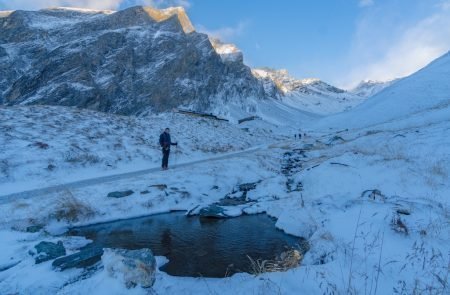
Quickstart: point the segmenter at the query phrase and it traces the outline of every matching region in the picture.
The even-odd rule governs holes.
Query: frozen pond
[[[98,246],[105,248],[114,248],[133,249],[150,248],[156,256],[166,256],[170,261],[160,269],[173,276],[210,277],[222,277],[239,272],[248,272],[250,268],[250,263],[247,255],[255,259],[273,259],[284,251],[298,246],[304,239],[287,234],[275,228],[275,220],[264,214],[252,215],[244,215],[236,218],[224,219],[208,219],[196,217],[186,217],[184,212],[174,212],[133,219],[124,220],[71,229],[69,234],[83,236],[95,242],[86,247]]]

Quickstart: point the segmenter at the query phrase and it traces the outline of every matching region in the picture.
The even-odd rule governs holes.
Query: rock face
[[[235,59],[231,62],[216,52],[207,35],[196,32],[182,8],[160,10],[138,6],[116,12],[106,11],[91,11],[59,8],[36,11],[16,11],[0,14],[0,104],[40,104],[74,106],[121,114],[137,114],[168,111],[178,107],[186,107],[201,111],[219,110],[226,114],[228,105],[236,105],[245,109],[254,108],[254,101],[267,97],[261,82],[253,76],[250,69],[242,63],[242,59]]]
[[[102,261],[108,274],[113,277],[118,278],[123,280],[127,288],[131,288],[139,285],[144,288],[149,288],[155,283],[156,261],[151,250],[149,249],[132,250],[112,249],[105,249],[105,252],[102,257]]]

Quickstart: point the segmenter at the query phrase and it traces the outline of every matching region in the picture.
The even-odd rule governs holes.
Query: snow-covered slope
[[[366,98],[373,96],[387,87],[391,86],[394,83],[400,79],[393,79],[395,80],[385,81],[378,81],[368,80],[362,81],[354,88],[349,91],[350,93]]]
[[[181,162],[228,152],[239,151],[250,147],[282,138],[279,133],[272,133],[268,127],[265,131],[257,126],[247,126],[246,130],[227,122],[192,117],[175,113],[149,117],[138,118],[131,116],[121,116],[73,108],[41,106],[14,106],[0,108],[0,196],[13,191],[87,178],[95,176],[154,167],[160,167],[161,153],[158,141],[160,132],[166,127],[172,128],[172,140],[180,142],[172,159]]]
[[[413,116],[424,116],[434,110],[445,109],[450,110],[450,52],[430,63],[429,65],[408,77],[402,79],[370,98],[362,104],[347,112],[325,118],[317,125],[323,128],[359,128],[402,119]]]
[[[328,114],[340,112],[350,108],[362,102],[364,98],[346,91],[330,85],[318,79],[296,79],[290,76],[287,70],[275,70],[267,68],[251,69],[255,76],[263,81],[266,92],[274,96],[273,83],[279,91],[276,93],[281,101],[293,107],[306,111],[318,114]]]
[[[148,294],[149,290],[137,286],[128,290],[121,277],[111,275],[107,268],[52,270],[52,260],[37,265],[29,253],[41,241],[62,242],[69,254],[76,252],[89,240],[61,235],[60,228],[179,210],[190,210],[217,202],[239,184],[260,181],[247,195],[251,202],[241,206],[227,207],[234,215],[266,213],[277,219],[276,226],[288,233],[307,238],[310,249],[303,258],[300,265],[286,271],[251,274],[242,273],[222,278],[196,278],[171,276],[158,270],[153,288],[156,294],[358,294],[447,294],[450,198],[450,166],[448,154],[450,132],[448,116],[430,124],[416,116],[370,129],[323,133],[312,130],[301,140],[284,141],[253,152],[217,161],[200,163],[167,171],[158,171],[147,174],[36,195],[31,194],[5,202],[0,202],[0,265],[4,270],[0,272],[0,294]],[[87,147],[103,148],[88,138],[103,131],[97,140],[112,144],[126,132],[130,134],[123,143],[136,147],[135,143],[147,130],[144,121],[127,130],[128,118],[117,117],[122,123],[110,122],[103,114],[83,116],[76,112],[67,118],[70,123],[61,122],[66,116],[58,116],[59,108],[55,108],[42,118],[22,108],[16,108],[17,120],[23,120],[19,128],[7,131],[13,138],[17,156],[26,158],[25,152],[46,159],[46,155],[38,150],[38,146],[27,147],[28,139],[55,139],[48,142],[55,153],[54,145],[63,145],[58,132],[72,136]],[[182,121],[177,119],[189,139],[197,129],[206,140],[198,138],[200,145],[208,144],[215,127],[199,120]],[[219,141],[239,144],[256,139],[233,133],[226,135],[230,127],[219,126],[226,133]],[[106,198],[108,192],[131,190],[135,193],[122,199]],[[92,123],[73,132],[65,129],[93,117]],[[46,226],[39,233],[26,233],[27,226]],[[36,119],[40,119],[39,135],[32,136]],[[129,233],[118,229],[117,236],[126,239]],[[29,167],[36,172],[46,170],[31,163]],[[15,124],[13,108],[6,118]],[[63,130],[47,127],[53,124],[63,124]],[[262,140],[270,138],[270,134],[259,134]],[[159,256],[158,268],[165,263]],[[431,112],[445,114],[442,109]],[[97,152],[115,153],[104,149]],[[155,184],[165,185],[161,190]],[[292,191],[292,186],[301,188]]]

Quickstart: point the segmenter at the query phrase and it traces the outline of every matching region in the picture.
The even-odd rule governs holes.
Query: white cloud
[[[187,0],[122,0],[120,5],[121,7],[126,6],[126,7],[138,5],[149,6],[153,7],[162,8],[177,6],[181,6],[185,8],[189,8],[192,4]]]
[[[0,0],[0,9],[9,9],[13,10],[17,9],[30,10],[34,10],[44,8],[61,6],[74,7],[88,8],[97,9],[116,9],[122,0],[16,0],[12,1],[8,0]]]
[[[374,0],[359,0],[359,6],[361,7],[365,7],[374,5]]]
[[[127,7],[135,5],[144,5],[156,7],[181,6],[186,7],[190,7],[190,2],[187,0],[13,0],[0,0],[0,10],[14,10],[18,9],[27,10],[33,10],[51,7],[75,7],[97,9],[109,9],[116,10],[122,7]]]
[[[220,40],[225,42],[229,42],[233,41],[233,39],[242,35],[245,31],[247,27],[249,22],[247,21],[242,21],[240,22],[234,26],[224,27],[216,29],[211,30],[200,24],[195,26],[197,30],[197,31],[208,34],[209,36],[220,39]]]
[[[371,31],[376,30],[373,23],[367,23],[361,22],[360,26],[350,58],[353,65],[348,75],[338,82],[342,86],[347,88],[353,86],[360,81],[364,79],[379,80],[388,80],[409,75],[422,68],[432,61],[450,50],[450,5],[442,5],[438,11],[431,15],[418,21],[402,30],[398,35],[393,38],[388,36],[389,32],[384,30],[383,33]],[[397,27],[403,27],[399,22]]]

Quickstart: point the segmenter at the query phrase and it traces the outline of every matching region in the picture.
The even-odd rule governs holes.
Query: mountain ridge
[[[180,19],[180,9],[165,10],[159,14],[152,13],[156,10],[138,6],[111,13],[51,10],[31,11],[15,11],[0,19],[0,62],[0,103],[9,105],[18,104],[42,104],[74,106],[121,114],[140,114],[151,111],[161,112],[182,106],[202,111],[218,109],[227,114],[227,105],[233,103],[247,109],[254,107],[255,100],[267,98],[261,84],[251,73],[250,69],[242,63],[225,63],[215,51],[207,35],[186,29]]]
[[[364,98],[355,95],[349,92],[331,85],[319,79],[315,78],[297,79],[289,75],[288,71],[284,69],[278,70],[265,67],[252,69],[253,75],[262,80],[267,92],[273,93],[274,91],[269,88],[272,82],[276,86],[278,93],[273,94],[290,106],[302,109],[314,113],[323,115],[340,112],[348,109],[360,103]]]

